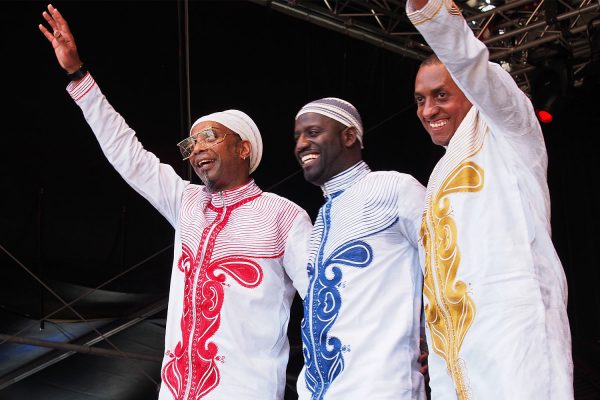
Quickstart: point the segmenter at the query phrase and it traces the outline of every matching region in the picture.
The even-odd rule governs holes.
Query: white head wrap
[[[363,149],[363,129],[362,120],[356,108],[350,103],[341,99],[332,97],[328,97],[313,101],[303,106],[297,114],[295,119],[297,120],[300,115],[307,113],[316,113],[333,119],[348,127],[354,127],[357,131],[357,137]]]
[[[218,112],[203,116],[196,120],[190,129],[190,133],[198,123],[206,121],[211,121],[219,123],[239,135],[241,139],[249,141],[251,145],[250,162],[250,174],[256,169],[260,162],[262,157],[263,145],[261,136],[258,127],[248,115],[238,110],[225,110],[227,111]]]

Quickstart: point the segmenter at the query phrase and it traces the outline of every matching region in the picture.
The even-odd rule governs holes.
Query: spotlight
[[[570,95],[573,87],[573,71],[570,54],[562,45],[552,45],[537,49],[529,55],[528,62],[536,67],[532,75],[531,84],[531,92],[532,102],[536,111],[539,120],[544,123],[550,123],[559,112],[566,98]]]
[[[536,90],[535,96],[532,100],[536,111],[536,114],[540,122],[547,124],[551,123],[554,118],[553,114],[558,113],[562,105],[561,98],[555,91],[555,88],[551,87],[544,87]]]
[[[552,122],[553,118],[553,116],[550,112],[543,110],[538,110],[536,114],[541,123],[545,123],[547,124]]]

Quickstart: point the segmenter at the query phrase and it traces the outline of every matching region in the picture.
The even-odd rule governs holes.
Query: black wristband
[[[67,78],[71,81],[76,81],[81,79],[88,73],[87,69],[83,63],[78,70],[72,73],[68,74],[67,73]]]

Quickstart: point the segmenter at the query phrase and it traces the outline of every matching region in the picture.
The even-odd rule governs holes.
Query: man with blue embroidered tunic
[[[286,333],[295,286],[303,297],[307,285],[306,262],[307,245],[312,225],[306,212],[292,202],[271,193],[263,192],[249,176],[258,166],[262,153],[262,142],[258,128],[249,116],[239,110],[228,110],[201,117],[192,126],[190,136],[178,144],[184,159],[188,159],[204,185],[193,184],[180,178],[170,166],[162,163],[139,143],[134,132],[108,102],[90,73],[83,71],[73,37],[66,22],[51,4],[43,15],[53,32],[40,25],[40,29],[53,47],[60,64],[73,79],[66,89],[82,111],[109,161],[128,183],[151,203],[175,227],[175,242],[161,379],[159,399],[211,399],[282,400],[284,394],[289,346]]]
[[[424,378],[419,369],[419,352],[422,276],[418,260],[417,242],[424,197],[424,187],[409,175],[388,171],[372,172],[362,158],[363,127],[359,113],[349,102],[335,98],[324,98],[307,104],[297,113],[295,126],[296,156],[303,169],[305,180],[321,187],[326,200],[317,217],[311,238],[309,260],[309,286],[304,302],[304,318],[302,322],[302,334],[305,365],[299,376],[297,387],[300,400],[405,399],[424,399]]]
[[[573,399],[570,331],[566,312],[567,290],[564,272],[551,240],[550,203],[546,178],[547,156],[542,132],[530,101],[501,66],[490,62],[486,46],[476,39],[454,4],[447,0],[410,0],[407,4],[407,15],[439,58],[432,57],[422,64],[416,77],[415,94],[418,116],[434,143],[446,147],[446,152],[433,171],[428,184],[421,234],[423,253],[425,310],[427,325],[430,383],[433,399]]]

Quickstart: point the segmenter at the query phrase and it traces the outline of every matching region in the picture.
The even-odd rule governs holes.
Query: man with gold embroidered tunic
[[[571,345],[566,307],[567,287],[564,272],[551,240],[549,193],[546,178],[547,158],[543,135],[530,101],[501,66],[489,62],[489,55],[485,45],[476,39],[453,3],[442,0],[409,0],[406,13],[436,54],[421,65],[416,78],[415,95],[418,116],[434,143],[446,147],[446,153],[435,167],[428,183],[421,233],[422,262],[424,271],[424,292],[429,358],[430,385],[433,399],[573,399]]]

